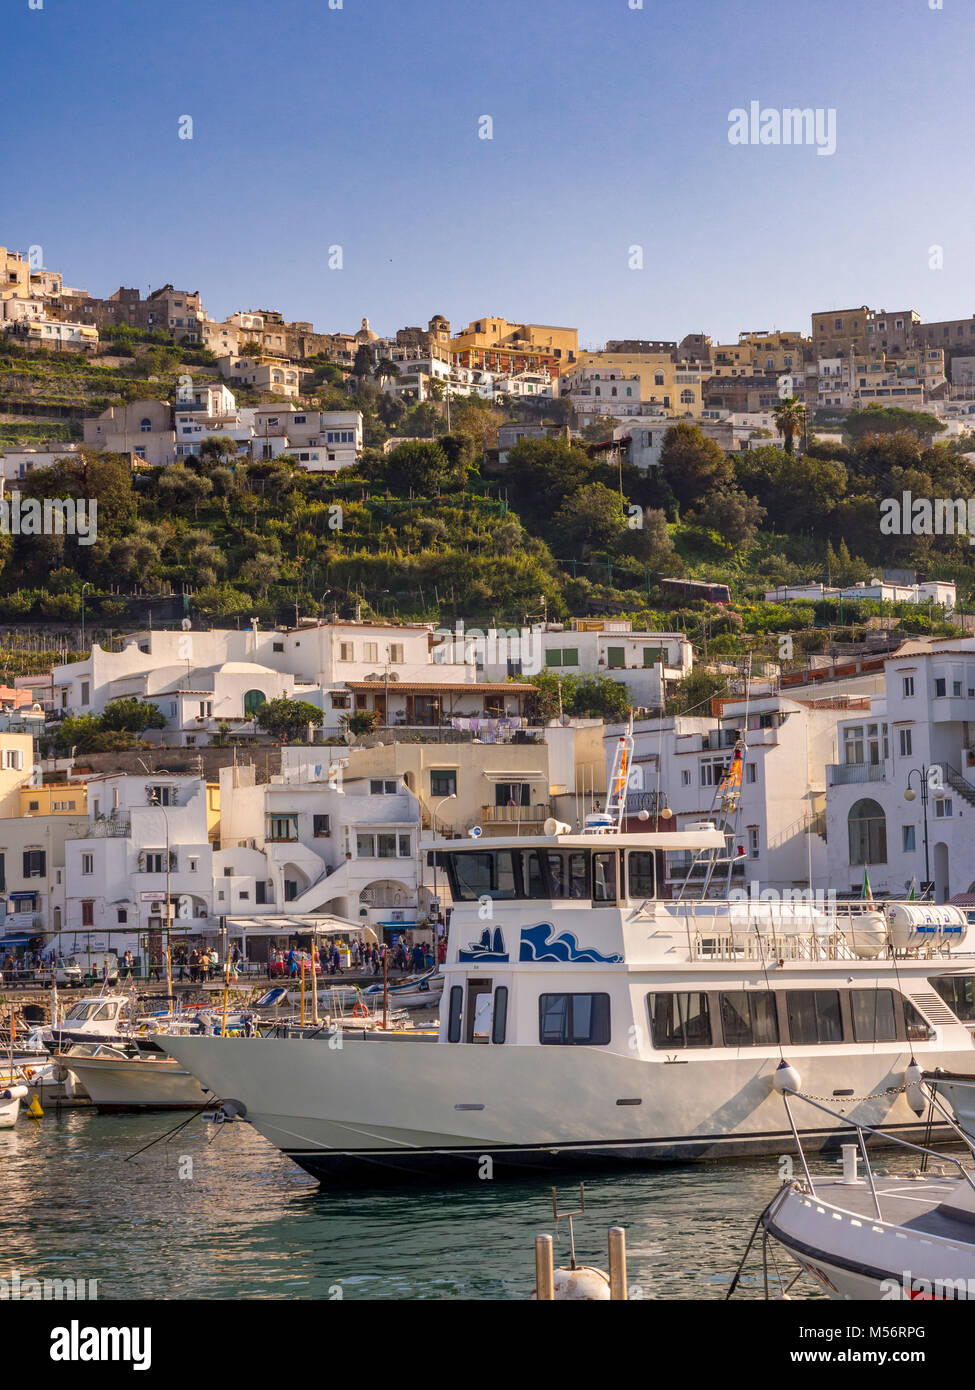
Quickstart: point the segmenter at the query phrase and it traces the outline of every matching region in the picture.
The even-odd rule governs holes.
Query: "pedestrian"
[[[231,953],[231,961],[233,973],[235,978],[240,974],[241,954],[239,946],[235,943]]]
[[[287,957],[289,977],[295,978],[299,972],[299,967],[297,954],[293,946],[289,951]]]

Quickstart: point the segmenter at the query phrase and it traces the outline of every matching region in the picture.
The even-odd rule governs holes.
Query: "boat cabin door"
[[[466,980],[466,997],[460,984],[451,987],[448,1005],[448,1021],[447,1042],[487,1043],[504,1044],[506,1034],[509,988],[507,981],[500,983],[495,979],[476,976]]]

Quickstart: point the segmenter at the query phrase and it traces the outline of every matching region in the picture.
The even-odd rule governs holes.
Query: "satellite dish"
[[[476,839],[482,836],[482,827],[474,825],[470,830],[469,833],[470,838]]]

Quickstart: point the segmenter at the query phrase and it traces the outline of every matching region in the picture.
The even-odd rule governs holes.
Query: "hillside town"
[[[0,960],[8,979],[68,957],[127,956],[143,974],[195,949],[234,950],[243,968],[266,971],[278,951],[312,943],[317,932],[369,927],[379,943],[436,950],[448,916],[423,839],[538,833],[551,820],[577,828],[604,806],[618,738],[632,719],[635,754],[626,792],[626,825],[674,832],[708,817],[735,747],[744,746],[740,825],[727,828],[730,885],[784,892],[832,887],[840,896],[923,894],[967,903],[975,869],[962,824],[975,807],[975,757],[966,705],[975,694],[975,643],[956,581],[897,562],[860,578],[805,575],[755,592],[758,608],[787,614],[757,647],[734,617],[729,586],[691,571],[672,553],[679,577],[653,576],[663,615],[587,605],[576,612],[513,612],[483,630],[442,608],[446,622],[387,614],[355,589],[325,591],[318,613],[285,621],[266,605],[229,623],[176,593],[138,610],[150,625],[105,624],[91,582],[80,586],[81,626],[39,622],[34,660],[13,625],[5,638],[19,670],[0,691],[0,886],[4,908]],[[325,332],[267,309],[210,317],[197,290],[121,288],[103,299],[69,287],[34,254],[0,249],[2,331],[15,381],[4,388],[0,476],[5,497],[68,465],[109,457],[133,475],[282,463],[299,473],[355,476],[368,448],[357,393],[363,380],[405,409],[426,408],[427,443],[449,441],[465,402],[477,401],[487,425],[478,442],[485,471],[548,441],[584,450],[610,481],[626,467],[652,478],[679,425],[729,455],[774,449],[793,464],[843,440],[844,420],[878,407],[912,412],[964,454],[975,403],[975,317],[925,324],[915,310],[813,311],[809,331],[748,331],[724,345],[697,331],[678,341],[619,340],[583,349],[575,329],[485,317],[457,330],[441,315],[381,338],[364,318],[356,333]],[[16,400],[16,369],[75,355],[116,374],[144,363],[155,391],[143,399],[129,380],[118,403],[69,411],[71,437],[44,439],[44,399]],[[664,892],[685,897],[710,889],[685,851],[667,855]],[[393,461],[414,439],[390,435],[370,447]],[[843,601],[863,626],[843,628]],[[350,408],[322,408],[346,391]],[[916,772],[922,796],[904,800]]]

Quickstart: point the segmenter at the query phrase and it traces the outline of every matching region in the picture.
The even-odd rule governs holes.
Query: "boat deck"
[[[958,1242],[975,1244],[975,1220],[940,1210],[941,1204],[949,1200],[957,1188],[958,1180],[955,1176],[943,1177],[933,1174],[923,1174],[916,1178],[908,1176],[875,1177],[875,1185],[883,1221],[922,1235],[929,1235]],[[815,1193],[810,1197],[841,1209],[869,1223],[876,1221],[876,1211],[869,1183],[864,1180],[861,1185],[849,1186],[836,1179],[817,1179],[814,1175]]]

